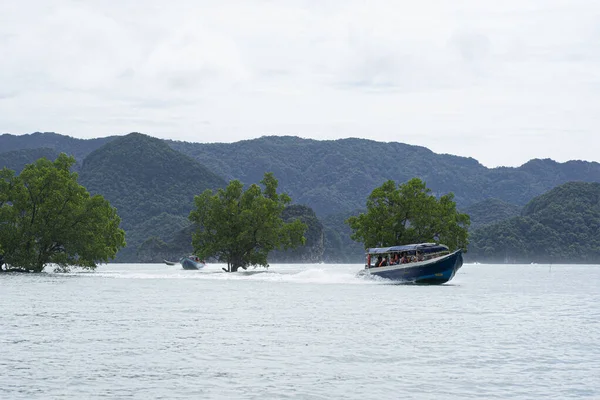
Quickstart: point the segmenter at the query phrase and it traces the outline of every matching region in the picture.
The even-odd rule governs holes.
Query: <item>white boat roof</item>
[[[428,253],[447,250],[449,248],[445,245],[434,243],[421,243],[419,244],[412,244],[393,246],[389,247],[375,248],[371,248],[367,249],[367,254],[379,254],[400,252],[411,251],[415,251],[417,250],[424,253]]]

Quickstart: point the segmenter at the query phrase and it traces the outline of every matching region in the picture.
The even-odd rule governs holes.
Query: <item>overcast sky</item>
[[[473,157],[488,167],[520,165],[532,158],[551,158],[560,162],[573,159],[600,160],[600,0],[398,0],[382,1],[327,0],[285,1],[113,0],[91,1],[4,0],[0,2],[0,132],[18,134],[47,130],[84,139],[139,131],[156,137],[197,142],[229,142],[269,135],[290,135],[318,139],[357,137],[422,145],[436,152]]]

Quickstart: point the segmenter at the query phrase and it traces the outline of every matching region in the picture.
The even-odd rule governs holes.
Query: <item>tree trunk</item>
[[[245,271],[247,268],[244,264],[241,257],[233,257],[228,263],[228,272],[237,272],[242,267]]]

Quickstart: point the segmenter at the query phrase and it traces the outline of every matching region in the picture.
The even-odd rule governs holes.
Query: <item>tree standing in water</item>
[[[268,267],[267,257],[270,251],[279,248],[293,248],[305,243],[304,233],[308,227],[298,219],[288,223],[284,222],[282,218],[283,208],[292,201],[288,194],[277,194],[278,182],[271,173],[265,173],[261,183],[264,189],[254,183],[244,192],[242,183],[238,180],[231,181],[225,189],[219,189],[215,195],[210,188],[194,198],[195,207],[190,214],[190,220],[198,227],[192,238],[193,252],[203,259],[211,257],[227,263],[227,272],[234,272],[241,268],[245,269],[251,265]]]
[[[6,270],[30,272],[42,272],[47,264],[55,264],[58,270],[67,271],[71,265],[89,269],[95,269],[98,262],[107,262],[114,257],[119,249],[125,246],[125,232],[119,228],[120,219],[115,210],[101,195],[90,196],[86,189],[77,182],[77,174],[69,170],[76,160],[62,153],[54,162],[42,158],[26,166],[17,177],[13,171],[6,168],[0,170],[0,247],[5,269],[0,264],[0,271]]]
[[[434,241],[435,234],[452,250],[461,248],[465,251],[468,244],[468,228],[470,224],[470,217],[457,211],[453,193],[449,193],[437,199],[420,179],[414,178],[398,187],[394,181],[389,180],[379,187],[373,190],[367,200],[367,212],[347,219],[348,224],[352,230],[352,239],[363,243],[365,248],[394,246],[401,244],[420,243]]]

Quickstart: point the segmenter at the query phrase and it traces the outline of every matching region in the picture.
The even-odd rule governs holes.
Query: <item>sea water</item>
[[[361,265],[273,265],[267,270],[259,269],[229,274],[221,272],[221,265],[210,265],[200,271],[186,271],[177,266],[154,264],[108,264],[90,272],[0,275],[0,399],[186,399],[539,399],[600,398],[600,266],[570,265],[465,265],[450,283],[439,286],[394,285],[382,280],[355,276]]]

